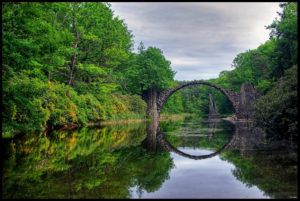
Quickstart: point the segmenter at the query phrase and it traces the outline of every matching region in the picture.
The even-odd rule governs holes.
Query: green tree
[[[51,73],[56,70],[67,62],[66,58],[71,52],[71,45],[73,40],[73,36],[68,31],[61,27],[61,25],[58,21],[61,11],[67,8],[67,3],[39,3],[23,2],[17,3],[7,2],[2,5],[3,10],[2,17],[2,31],[3,51],[2,55],[3,61],[3,77],[5,81],[17,73],[24,72],[32,77],[36,77],[43,79],[51,78]]]
[[[275,50],[272,56],[273,63],[271,71],[271,75],[276,78],[280,78],[283,74],[285,69],[289,68],[294,65],[298,63],[298,16],[297,8],[298,6],[297,2],[290,2],[286,3],[279,4],[283,9],[282,13],[278,13],[280,17],[280,20],[274,20],[272,24],[266,27],[271,30],[270,37],[272,38],[276,38],[276,45]]]
[[[128,85],[127,85],[131,92],[142,95],[141,94],[145,91],[150,89],[155,88],[159,91],[166,88],[170,87],[174,78],[175,72],[171,69],[170,65],[170,61],[166,60],[164,56],[162,51],[158,48],[154,47],[149,47],[145,50],[142,42],[139,47],[139,54],[133,55],[133,59],[136,64],[129,67],[126,74],[128,78]]]

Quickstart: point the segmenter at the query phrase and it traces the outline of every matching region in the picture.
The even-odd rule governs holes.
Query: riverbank
[[[160,120],[171,119],[179,119],[191,116],[195,116],[195,114],[187,113],[182,113],[178,114],[161,114],[160,116]]]
[[[43,132],[46,132],[54,129],[61,130],[71,130],[82,127],[86,126],[88,127],[106,125],[113,125],[128,124],[139,123],[148,121],[152,121],[152,119],[150,118],[139,118],[137,119],[120,119],[110,120],[106,120],[95,122],[91,122],[87,123],[87,125],[78,124],[74,123],[70,123],[64,124],[55,128],[51,128],[47,127],[48,126],[43,127]],[[183,113],[181,114],[162,114],[160,118],[160,120],[173,119],[180,119],[184,118],[188,116],[193,116],[193,114]],[[12,138],[18,134],[13,133],[9,132],[3,132],[2,134],[2,138]]]
[[[127,119],[109,120],[96,122],[90,123],[87,124],[87,126],[107,125],[113,125],[126,124],[137,123],[149,121],[153,121],[152,120],[151,118],[141,118],[139,119]],[[173,119],[180,119],[184,118],[188,116],[193,116],[193,114],[184,113],[182,114],[171,114],[166,115],[162,114],[160,118],[160,120]],[[72,128],[72,125],[70,125],[69,128],[66,125],[63,129],[69,129]]]

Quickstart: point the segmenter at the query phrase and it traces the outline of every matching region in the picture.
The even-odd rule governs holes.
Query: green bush
[[[273,88],[265,95],[260,98],[254,105],[255,112],[253,118],[254,122],[259,126],[265,129],[267,133],[271,136],[277,136],[281,138],[297,137],[298,126],[297,113],[297,66],[293,66],[293,67],[287,70],[284,75],[280,80],[278,84]]]
[[[21,78],[23,79],[15,78],[11,79],[10,82],[6,83],[3,88],[3,108],[2,112],[3,116],[3,132],[19,130],[19,131],[36,130],[41,130],[44,123],[48,120],[49,116],[49,111],[45,110],[42,106],[42,102],[39,98],[46,94],[47,88],[46,84],[40,80],[36,78],[32,79],[25,77]]]
[[[146,103],[144,100],[142,100],[141,96],[137,95],[131,95],[133,96],[128,96],[129,98],[129,110],[135,114],[146,115],[147,104]]]
[[[2,129],[4,133],[26,132],[33,131],[41,131],[46,126],[55,127],[70,123],[85,125],[89,122],[93,122],[101,120],[119,119],[140,118],[145,116],[146,112],[146,104],[139,95],[128,96],[117,94],[99,94],[95,95],[91,94],[83,94],[79,95],[74,89],[64,84],[56,82],[46,82],[36,78],[28,78],[27,76],[21,75],[22,78],[14,77],[8,82],[6,82],[3,91],[3,122]],[[69,95],[67,96],[67,91],[69,91]]]

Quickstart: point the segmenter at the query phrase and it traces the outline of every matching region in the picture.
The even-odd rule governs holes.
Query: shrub
[[[41,131],[46,125],[52,127],[60,126],[64,124],[73,123],[85,125],[89,122],[93,122],[101,120],[118,119],[137,118],[137,114],[144,116],[146,112],[146,104],[139,95],[128,96],[117,94],[106,94],[100,93],[96,95],[90,94],[83,94],[79,95],[74,89],[62,83],[56,82],[44,81],[37,78],[30,78],[24,75],[11,78],[9,82],[6,82],[3,89],[3,121],[2,130],[7,133],[37,131]],[[69,91],[69,95],[67,96],[67,91]]]
[[[131,95],[133,96],[129,96],[129,110],[135,114],[146,115],[147,104],[146,103],[144,100],[142,100],[141,96],[137,95]]]
[[[254,105],[255,112],[253,118],[254,122],[259,126],[265,129],[266,132],[271,136],[275,136],[281,138],[297,137],[298,126],[297,113],[297,66],[294,66],[286,71],[285,74],[280,80],[278,84],[273,88],[265,95],[260,98]]]

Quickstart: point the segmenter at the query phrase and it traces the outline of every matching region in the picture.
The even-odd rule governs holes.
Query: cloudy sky
[[[135,46],[135,52],[137,52],[137,47],[141,40],[146,47],[153,46],[161,49],[167,60],[171,61],[171,68],[177,72],[175,76],[175,80],[192,80],[217,78],[220,72],[224,70],[232,70],[231,64],[236,55],[250,49],[254,49],[269,39],[269,31],[264,27],[271,24],[276,17],[279,18],[276,12],[282,10],[279,6],[279,2],[249,3],[215,3],[193,2],[184,3],[174,2],[155,3],[147,2],[112,2],[111,7],[115,15],[124,20],[134,36]]]

